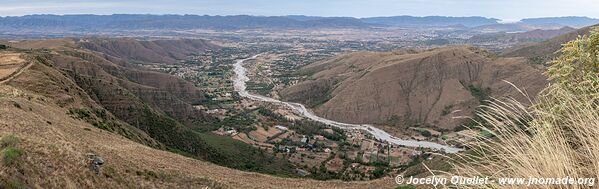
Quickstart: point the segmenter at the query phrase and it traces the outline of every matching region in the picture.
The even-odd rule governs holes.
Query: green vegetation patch
[[[476,97],[481,103],[481,104],[485,102],[484,101],[488,100],[490,96],[490,88],[482,88],[482,87],[471,84],[467,86],[472,96]]]
[[[31,188],[29,187],[21,181],[17,179],[10,179],[5,182],[4,181],[0,181],[0,188],[13,189],[27,189]]]
[[[444,107],[441,113],[442,116],[446,116],[446,115],[450,114],[452,109],[455,105],[452,104],[448,105],[444,106]]]
[[[4,165],[9,166],[15,163],[24,153],[24,151],[18,147],[19,142],[20,144],[20,140],[16,135],[10,134],[5,136],[0,139],[0,149],[2,149],[1,153],[2,159]]]
[[[20,149],[15,147],[6,147],[2,152],[2,156],[4,165],[9,166],[13,164],[24,154],[23,150]]]
[[[290,177],[294,176],[294,166],[287,161],[273,156],[263,151],[243,142],[227,137],[210,134],[203,134],[199,134],[209,147],[215,150],[211,152],[228,158],[213,160],[215,163],[226,166],[243,170],[252,171],[271,174],[274,175],[286,177]]]
[[[269,174],[286,177],[293,175],[294,167],[288,161],[272,156],[261,150],[243,142],[227,137],[197,132],[182,125],[170,117],[157,114],[148,109],[144,109],[140,122],[144,125],[139,127],[146,132],[153,138],[166,145],[171,151],[196,158],[212,162],[219,165],[247,171],[251,171]]]
[[[5,136],[0,139],[0,148],[12,147],[16,146],[20,143],[20,139],[15,135],[14,134],[10,134]]]

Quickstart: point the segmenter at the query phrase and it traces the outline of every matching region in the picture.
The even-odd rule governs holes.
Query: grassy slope
[[[489,89],[491,95],[495,97],[515,94],[511,86],[502,80],[506,80],[523,87],[533,95],[547,83],[539,71],[525,63],[525,59],[517,58],[498,58],[481,49],[464,46],[454,46],[418,52],[412,51],[403,51],[379,53],[373,52],[359,52],[343,55],[305,66],[298,73],[308,75],[309,79],[281,91],[281,96],[287,100],[299,102],[310,105],[321,103],[314,111],[319,115],[339,121],[357,123],[375,123],[386,124],[391,120],[398,120],[406,126],[418,125],[435,126],[439,128],[451,129],[463,123],[465,119],[454,119],[454,117],[471,116],[479,103],[476,95],[472,94],[469,86],[475,86],[482,89]],[[448,110],[444,107],[453,107]]]
[[[531,106],[510,100],[494,101],[480,115],[484,120],[479,127],[486,128],[490,136],[482,138],[468,145],[472,149],[470,153],[459,154],[455,160],[454,173],[463,176],[489,176],[495,178],[564,178],[568,177],[573,179],[598,178],[599,172],[599,124],[599,70],[597,70],[599,49],[599,30],[573,41],[564,44],[559,56],[549,63],[547,75],[552,79],[552,84],[543,90]],[[593,184],[537,185],[532,185],[531,188],[593,188],[596,184],[593,179]],[[468,186],[464,188],[520,188],[523,186],[511,185],[502,186],[495,183],[490,183],[484,186]]]
[[[214,143],[208,143],[206,137],[214,138],[194,131],[194,127],[201,127],[203,123],[199,123],[193,127],[187,126],[165,114],[158,106],[151,106],[152,102],[147,101],[139,95],[151,96],[156,94],[159,98],[152,99],[182,101],[174,95],[162,92],[160,88],[150,87],[137,84],[123,78],[115,77],[106,73],[99,65],[111,63],[96,56],[83,53],[53,54],[49,55],[44,52],[36,51],[34,57],[39,57],[35,61],[42,63],[35,65],[33,70],[14,80],[15,86],[43,94],[49,98],[59,99],[58,103],[67,108],[72,116],[86,121],[98,127],[110,131],[124,131],[118,133],[142,143],[162,149],[166,149],[200,159],[216,163],[220,165],[245,170],[284,176],[293,176],[293,166],[285,160],[276,158],[249,145],[229,139],[223,139],[221,143],[232,143],[228,146],[228,150],[221,150],[219,146],[213,146]],[[107,112],[110,122],[94,112]],[[69,67],[69,62],[77,62],[77,68]],[[66,91],[73,94],[67,97],[62,94]],[[38,75],[51,75],[47,77],[35,77]],[[73,110],[77,110],[78,115],[73,115]],[[80,112],[89,112],[82,117]],[[236,151],[244,152],[242,154],[232,153]],[[70,87],[63,89],[68,82]],[[48,84],[51,80],[58,80]],[[70,100],[72,99],[86,99],[84,100]],[[54,85],[56,88],[47,88]],[[129,128],[123,130],[119,127]],[[148,137],[141,138],[136,135]],[[60,67],[60,71],[54,69]],[[131,91],[140,89],[144,90],[136,91]]]
[[[85,121],[73,118],[65,112],[69,110],[58,105],[55,99],[13,86],[12,82],[7,85],[0,85],[0,139],[13,134],[21,140],[16,146],[23,151],[23,155],[15,159],[11,165],[0,164],[0,181],[14,185],[45,188],[203,188],[207,187],[212,188],[391,188],[393,181],[389,179],[372,182],[346,183],[335,181],[324,182],[300,179],[289,179],[254,173],[245,172],[216,165],[211,163],[156,149],[134,142],[119,135],[95,127]],[[93,173],[85,162],[87,153],[92,153],[102,156],[106,163],[102,169],[102,174],[98,176]]]

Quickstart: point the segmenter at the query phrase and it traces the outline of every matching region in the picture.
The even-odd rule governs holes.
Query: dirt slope
[[[175,63],[184,59],[191,54],[204,50],[216,48],[218,47],[204,40],[197,39],[161,40],[142,41],[128,38],[120,38],[118,39],[86,39],[79,42],[78,45],[91,50],[104,53],[111,56],[123,58],[128,61],[133,61],[153,63]]]
[[[34,92],[14,87],[15,83],[7,85],[0,85],[0,138],[14,133],[20,140],[17,146],[25,152],[11,165],[0,164],[0,180],[15,185],[23,185],[35,188],[219,188],[391,188],[394,181],[387,179],[370,182],[344,183],[336,181],[325,182],[309,180],[280,178],[254,173],[250,173],[222,167],[209,163],[153,148],[134,142],[114,133],[99,129],[82,120],[75,119],[65,113],[67,109],[56,104],[54,100]],[[86,153],[92,153],[101,156],[106,162],[99,176],[95,174],[86,163]],[[22,77],[28,77],[26,72]]]
[[[549,39],[571,32],[575,31],[576,29],[569,27],[563,27],[563,28],[552,30],[546,30],[538,29],[530,31],[519,33],[493,33],[476,35],[467,40],[470,43],[474,43],[495,42],[511,43],[518,42],[531,42],[544,40]]]
[[[501,54],[502,56],[513,57],[526,57],[533,60],[537,63],[542,63],[555,57],[556,57],[556,52],[561,48],[564,43],[571,41],[575,39],[579,36],[589,34],[591,28],[599,25],[594,25],[596,26],[585,27],[553,38],[542,42],[528,44],[510,49]]]
[[[391,188],[393,181],[388,179],[371,182],[345,183],[334,181],[324,182],[299,179],[288,179],[230,169],[200,160],[187,157],[170,152],[165,149],[183,151],[194,157],[219,162],[225,162],[231,159],[205,144],[201,137],[197,137],[184,125],[166,115],[169,110],[161,108],[167,102],[176,105],[186,106],[188,100],[196,98],[194,88],[187,88],[187,83],[169,76],[133,68],[113,57],[103,56],[87,51],[61,47],[54,51],[42,50],[20,51],[30,66],[19,74],[0,85],[0,142],[12,135],[21,140],[12,147],[22,150],[22,155],[13,158],[12,163],[7,163],[6,157],[0,157],[0,187],[67,188],[272,188]],[[106,162],[100,175],[95,175],[86,161],[88,152],[102,157]],[[5,153],[4,141],[0,143],[0,152]]]
[[[526,64],[523,58],[495,58],[484,50],[471,47],[460,46],[436,49],[422,52],[401,51],[384,53],[364,52],[352,53],[309,65],[301,70],[302,74],[310,75],[311,79],[281,91],[281,96],[287,100],[301,102],[314,106],[317,114],[336,120],[355,123],[368,123],[391,124],[408,126],[415,125],[425,125],[451,129],[467,120],[452,118],[458,116],[470,116],[481,100],[489,96],[517,95],[510,85],[501,80],[508,80],[531,94],[536,94],[546,83],[540,71]]]

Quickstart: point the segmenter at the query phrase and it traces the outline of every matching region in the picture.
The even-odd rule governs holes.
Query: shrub
[[[13,106],[17,108],[22,109],[21,105],[19,103],[15,102],[13,102]]]
[[[28,189],[29,187],[19,180],[17,179],[8,179],[10,180],[6,181],[5,186],[7,189]],[[0,180],[0,187],[2,187],[2,183]]]
[[[2,152],[3,156],[3,163],[8,166],[14,164],[16,160],[22,156],[23,155],[23,151],[21,149],[12,147],[7,147],[9,148],[5,148]]]
[[[584,36],[565,44],[560,51],[561,55],[555,60],[551,62],[547,74],[553,83],[542,92],[530,106],[511,99],[489,102],[485,111],[478,113],[483,120],[477,127],[487,127],[490,134],[485,137],[472,136],[477,141],[468,145],[471,150],[466,153],[458,154],[452,163],[454,168],[453,172],[461,176],[490,176],[494,178],[504,177],[513,178],[562,178],[566,177],[575,178],[597,178],[599,174],[599,44],[599,30],[594,29],[589,36]],[[501,186],[496,183],[490,183],[486,186],[461,186],[461,188],[518,188],[522,186]],[[588,188],[588,185],[563,185],[555,188]],[[534,186],[540,188],[553,188],[551,185],[542,186]]]
[[[5,136],[0,139],[0,148],[13,147],[19,144],[20,143],[20,139],[15,135],[11,134]]]

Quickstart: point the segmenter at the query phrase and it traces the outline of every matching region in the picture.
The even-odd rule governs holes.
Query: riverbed
[[[371,134],[377,139],[401,146],[414,147],[420,147],[440,150],[449,153],[455,153],[463,150],[462,149],[427,141],[405,140],[394,136],[380,129],[368,124],[357,124],[343,123],[320,117],[315,114],[303,105],[298,103],[281,101],[276,99],[256,94],[249,93],[246,89],[246,83],[250,80],[247,76],[246,69],[243,65],[245,61],[256,58],[258,54],[249,58],[236,60],[234,67],[234,71],[236,75],[234,78],[234,90],[239,93],[240,96],[254,100],[279,104],[287,106],[303,116],[307,118],[327,125],[344,129],[357,129],[365,131]]]

